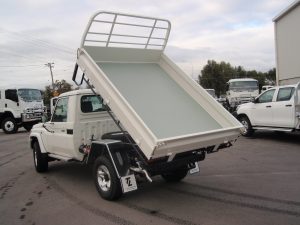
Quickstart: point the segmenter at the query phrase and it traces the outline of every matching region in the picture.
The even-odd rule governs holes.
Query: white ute
[[[179,181],[185,177],[188,171],[193,172],[199,171],[198,161],[204,160],[206,154],[216,152],[221,149],[232,146],[240,134],[242,126],[232,115],[219,104],[202,88],[173,63],[164,53],[170,30],[170,22],[162,19],[107,12],[97,12],[90,20],[82,39],[81,45],[77,52],[77,61],[72,79],[76,82],[77,71],[79,67],[84,73],[81,78],[79,84],[85,81],[91,90],[79,90],[61,94],[58,98],[50,121],[42,124],[35,125],[30,134],[30,144],[33,151],[35,167],[38,172],[45,172],[48,168],[48,162],[54,160],[75,161],[93,165],[93,174],[96,187],[100,195],[105,199],[111,200],[119,198],[124,193],[137,189],[136,178],[137,174],[151,182],[151,176],[160,175],[167,181]]]
[[[274,87],[267,90],[257,97],[253,102],[240,105],[237,109],[237,117],[239,121],[243,124],[245,129],[242,133],[245,136],[251,136],[255,130],[269,130],[291,132],[300,130],[300,83],[294,85],[290,85]]]

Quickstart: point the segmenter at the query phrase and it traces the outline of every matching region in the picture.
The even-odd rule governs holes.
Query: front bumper
[[[27,113],[22,114],[22,122],[28,122],[41,121],[42,119],[43,113],[41,112],[36,112],[34,113]]]

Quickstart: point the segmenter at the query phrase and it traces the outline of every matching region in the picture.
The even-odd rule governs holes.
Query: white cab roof
[[[232,82],[245,81],[257,81],[257,80],[250,78],[239,78],[237,79],[231,79],[228,81],[229,83]]]
[[[79,89],[81,90],[76,90],[63,93],[58,96],[61,97],[75,95],[89,94],[93,94],[94,93],[90,90],[92,89]]]

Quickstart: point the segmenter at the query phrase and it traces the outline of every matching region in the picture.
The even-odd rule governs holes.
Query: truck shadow
[[[64,177],[67,179],[78,180],[89,182],[92,178],[92,167],[74,162],[58,162],[60,161],[56,162],[49,163],[49,170],[47,174],[55,176],[59,176]]]
[[[263,139],[270,140],[278,142],[285,142],[295,144],[300,144],[300,133],[291,133],[275,131],[255,131],[252,137],[248,138],[251,139]]]

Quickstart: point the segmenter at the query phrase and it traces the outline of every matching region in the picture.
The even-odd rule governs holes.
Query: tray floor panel
[[[111,81],[157,138],[160,139],[183,135],[214,130],[222,128],[209,114],[204,108],[200,105],[187,93],[156,63],[98,63],[98,65],[105,73]]]

